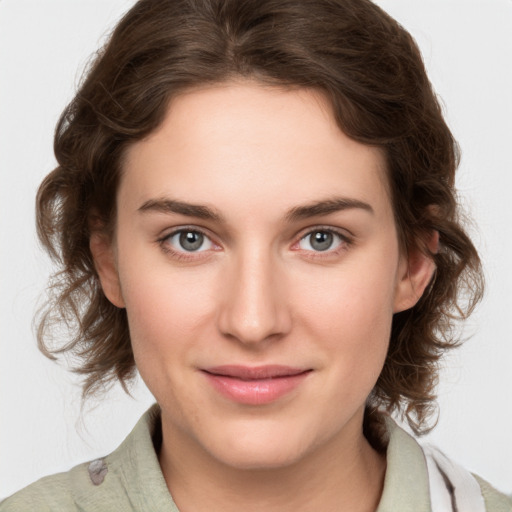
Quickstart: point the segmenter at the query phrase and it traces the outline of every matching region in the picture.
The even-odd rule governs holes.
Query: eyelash
[[[296,242],[292,246],[292,250],[297,251],[301,249],[293,249],[294,246],[298,246],[307,237],[319,232],[332,234],[339,239],[339,247],[333,250],[327,249],[324,251],[316,251],[306,250],[307,257],[311,259],[326,259],[334,256],[338,256],[347,250],[354,242],[353,237],[332,227],[317,226],[310,228],[301,234]],[[217,245],[212,239],[210,235],[200,228],[193,226],[183,226],[172,231],[157,239],[157,242],[163,251],[177,261],[193,261],[198,259],[197,255],[207,251],[192,251],[188,252],[184,251],[177,251],[170,246],[169,241],[171,238],[180,233],[187,233],[187,232],[200,234],[210,241],[213,245]]]
[[[170,246],[169,241],[171,238],[180,233],[196,233],[200,234],[210,241],[212,244],[217,245],[212,241],[212,237],[202,230],[194,226],[184,226],[174,230],[171,232],[166,234],[157,240],[157,241],[164,253],[169,254],[174,259],[178,261],[190,261],[197,260],[197,254],[201,254],[202,250],[198,253],[194,251],[189,252],[183,251],[177,251]]]
[[[292,247],[297,246],[305,239],[315,233],[328,233],[333,235],[339,239],[339,246],[334,249],[327,249],[324,251],[307,251],[307,257],[311,259],[324,260],[338,256],[345,252],[354,242],[353,236],[348,235],[345,231],[342,231],[329,226],[314,226],[316,227],[310,228],[299,237],[298,241],[294,243]]]

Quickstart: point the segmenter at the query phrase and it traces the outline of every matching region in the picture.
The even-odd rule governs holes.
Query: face
[[[90,241],[106,295],[118,307],[126,307],[136,363],[142,377],[162,407],[163,432],[203,456],[239,468],[263,468],[292,464],[328,446],[353,446],[362,436],[361,424],[365,402],[384,365],[393,313],[413,305],[419,295],[415,277],[420,267],[412,269],[400,253],[381,150],[353,142],[338,129],[326,100],[316,91],[269,88],[253,83],[231,83],[189,92],[174,99],[159,130],[129,148],[117,197],[118,212],[115,239],[110,247],[101,251],[101,240]]]

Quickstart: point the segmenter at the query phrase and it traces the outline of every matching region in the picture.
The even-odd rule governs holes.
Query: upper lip
[[[269,379],[281,377],[294,376],[307,372],[309,369],[280,365],[266,365],[253,367],[240,365],[220,365],[222,366],[209,367],[202,370],[213,375],[223,376],[245,380],[256,380]]]

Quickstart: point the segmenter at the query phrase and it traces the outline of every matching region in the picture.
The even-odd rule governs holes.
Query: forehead
[[[376,204],[376,209],[390,207],[384,158],[381,149],[361,144],[347,137],[337,125],[329,103],[320,92],[308,89],[285,89],[246,82],[220,84],[190,91],[173,98],[161,126],[146,138],[134,144],[127,150],[119,194],[123,199],[143,203],[156,197],[168,196],[199,203],[229,206],[236,199],[259,201],[262,207],[287,208],[334,194]]]

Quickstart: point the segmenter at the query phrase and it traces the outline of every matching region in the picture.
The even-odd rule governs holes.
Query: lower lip
[[[229,377],[221,375],[216,375],[204,372],[210,383],[219,393],[237,403],[251,405],[261,405],[274,402],[296,389],[309,374],[311,372],[307,371],[296,375],[276,377],[274,378],[250,380],[243,380],[233,377]]]

